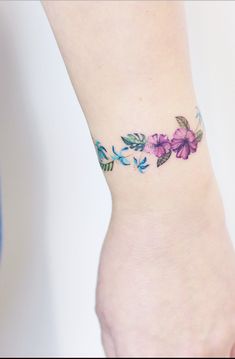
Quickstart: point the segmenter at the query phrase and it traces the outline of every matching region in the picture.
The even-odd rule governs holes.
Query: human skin
[[[194,153],[184,159],[175,156],[158,168],[152,164],[142,175],[129,166],[115,165],[114,170],[104,172],[112,195],[113,205],[112,217],[102,251],[97,290],[97,313],[101,323],[103,346],[108,357],[235,357],[233,348],[235,340],[235,260],[234,251],[226,227],[223,209],[210,161],[205,136]],[[178,1],[44,1],[43,5],[59,46],[75,90],[85,114],[93,137],[109,148],[121,145],[121,136],[130,133],[139,132],[151,135],[157,133],[172,135],[177,128],[175,117],[181,114],[188,119],[192,128],[196,129],[195,107],[197,103],[192,82],[188,52],[183,6]]]

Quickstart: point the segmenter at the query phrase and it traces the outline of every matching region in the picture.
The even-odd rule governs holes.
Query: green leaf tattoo
[[[203,131],[202,130],[198,130],[195,135],[196,135],[196,138],[197,142],[201,142],[201,141],[203,137]]]
[[[157,163],[157,167],[159,167],[165,163],[167,161],[168,161],[171,156],[172,152],[173,151],[169,151],[169,152],[162,156],[163,157],[158,158]]]
[[[100,162],[100,165],[103,171],[105,172],[112,171],[114,166],[114,161],[112,161],[110,162],[104,163]]]
[[[136,151],[143,151],[144,147],[146,143],[146,138],[144,134],[132,133],[134,134],[129,134],[125,137],[121,137],[123,141],[130,149],[134,149]]]
[[[190,126],[188,121],[185,117],[181,116],[177,116],[176,119],[178,123],[181,128],[184,128],[188,130],[190,129]]]

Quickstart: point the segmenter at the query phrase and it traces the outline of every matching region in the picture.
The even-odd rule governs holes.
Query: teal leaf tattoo
[[[188,121],[185,117],[181,116],[177,116],[176,119],[178,123],[181,128],[186,128],[188,131],[190,128],[190,126]]]
[[[114,161],[118,161],[123,165],[128,166],[126,165],[130,165],[130,161],[123,155],[123,152],[129,150],[129,148],[127,147],[122,148],[121,151],[117,152],[114,147],[115,146],[112,146],[112,150],[114,154],[114,156],[112,156],[112,158]]]
[[[146,143],[146,137],[144,134],[134,133],[132,134],[128,134],[127,136],[123,137],[121,137],[123,141],[130,149],[134,149],[136,151],[143,151],[144,147]]]
[[[157,167],[159,167],[165,163],[167,161],[168,161],[171,156],[172,152],[173,151],[170,151],[164,155],[157,160]]]
[[[195,135],[196,136],[196,140],[197,142],[201,142],[201,141],[203,137],[203,131],[202,130],[198,130]]]
[[[107,151],[105,147],[101,145],[102,144],[98,141],[96,141],[95,145],[97,152],[99,160],[102,161],[103,159],[108,160],[107,153]]]
[[[134,164],[137,168],[140,173],[144,173],[144,172],[147,168],[148,166],[149,168],[149,164],[147,164],[147,159],[145,156],[143,160],[137,160],[134,156],[133,161],[134,159]]]
[[[104,163],[100,162],[100,165],[102,169],[104,172],[111,171],[113,170],[114,165],[114,161],[109,161],[111,162]]]

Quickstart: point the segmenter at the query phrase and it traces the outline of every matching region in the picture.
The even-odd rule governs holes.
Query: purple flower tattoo
[[[198,125],[194,131],[191,129],[188,120],[182,116],[177,116],[176,120],[179,126],[174,133],[172,139],[169,139],[168,135],[155,133],[155,134],[147,136],[142,133],[130,133],[125,136],[121,136],[121,140],[125,143],[126,147],[120,149],[120,151],[116,151],[112,145],[112,149],[115,156],[109,154],[106,148],[97,140],[95,144],[101,168],[106,172],[113,170],[115,163],[118,163],[122,165],[137,168],[139,173],[144,173],[150,166],[149,158],[153,155],[157,159],[156,166],[159,167],[166,163],[172,157],[172,153],[176,153],[176,158],[186,160],[190,157],[189,156],[197,151],[199,142],[201,142],[203,136],[203,132],[200,128],[202,125],[202,117],[197,108],[196,118],[198,121]],[[143,152],[147,153],[147,157],[141,158],[143,157],[136,158],[136,154],[134,157],[134,152]],[[123,155],[123,151],[125,151],[125,156]]]
[[[189,155],[192,153],[196,152],[198,144],[195,133],[191,130],[184,128],[180,128],[175,131],[173,138],[171,142],[172,149],[175,153],[176,151],[176,156],[177,158],[181,158],[185,160],[188,159]]]
[[[148,153],[152,154],[159,158],[165,155],[171,150],[171,143],[167,135],[159,134],[161,135],[155,134],[153,135],[148,137],[146,144],[144,148],[144,151]]]

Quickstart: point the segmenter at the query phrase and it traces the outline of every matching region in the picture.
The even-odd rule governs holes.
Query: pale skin
[[[234,251],[225,224],[223,208],[211,166],[205,136],[197,151],[186,160],[178,159],[171,160],[159,169],[153,169],[143,174],[121,165],[115,167],[115,171],[105,174],[112,195],[113,205],[112,217],[102,251],[97,290],[97,313],[101,324],[103,344],[107,357],[235,357],[234,345],[235,341],[235,260]],[[85,114],[93,137],[98,139],[108,147],[114,144],[120,144],[120,136],[132,132],[154,133],[159,131],[165,133],[173,133],[176,129],[175,116],[184,114],[196,128],[195,109],[197,103],[192,83],[183,7],[181,3],[172,1],[45,1],[43,5],[53,30],[74,87]]]

